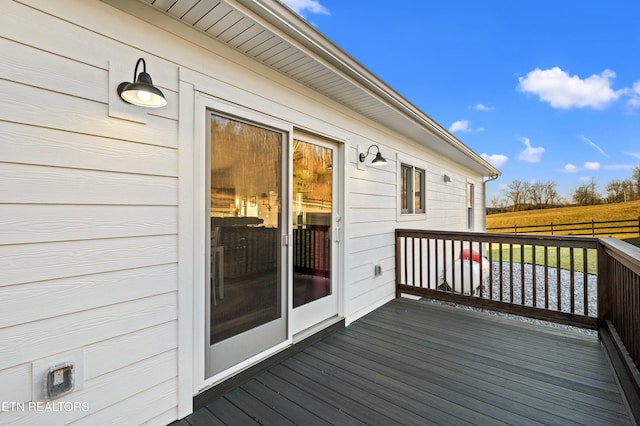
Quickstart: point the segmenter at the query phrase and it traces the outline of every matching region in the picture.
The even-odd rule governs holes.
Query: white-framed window
[[[467,229],[473,232],[474,228],[474,184],[470,182],[467,182],[467,199],[466,203],[467,217]]]
[[[425,199],[426,195],[425,190],[425,170],[406,163],[402,162],[400,166],[400,192],[399,196],[400,204],[400,214],[405,215],[425,214]]]

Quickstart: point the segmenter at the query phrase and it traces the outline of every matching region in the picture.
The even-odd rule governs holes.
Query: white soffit
[[[289,9],[274,0],[140,0],[190,27],[194,28],[287,76],[313,89],[361,114],[429,147],[434,150],[486,175],[495,175],[501,173],[383,82]]]

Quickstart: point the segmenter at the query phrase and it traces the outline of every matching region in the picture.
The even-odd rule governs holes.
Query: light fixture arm
[[[143,58],[139,58],[136,63],[134,70],[134,76],[132,80],[132,82],[136,82],[137,81],[138,73],[138,67],[141,61],[143,65],[143,73],[146,74],[146,63],[144,59]]]
[[[382,156],[379,147],[374,144],[369,146],[366,153],[360,153],[358,158],[360,163],[364,163],[367,156],[374,155],[370,150],[375,147],[377,151],[374,158],[371,163],[372,166],[382,166],[387,164],[387,160]]]
[[[364,162],[367,156],[371,155],[375,155],[370,153],[371,148],[375,147],[377,150],[379,154],[380,152],[380,150],[378,146],[374,144],[372,146],[371,144],[367,150],[366,154],[362,153],[359,154],[359,160],[360,162]]]

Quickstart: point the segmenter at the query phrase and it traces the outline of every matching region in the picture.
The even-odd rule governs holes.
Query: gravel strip
[[[562,269],[559,270],[559,281],[557,268],[547,268],[547,276],[545,280],[545,266],[503,262],[502,269],[502,301],[510,302],[511,298],[509,282],[513,276],[513,302],[527,306],[534,306],[534,281],[535,283],[535,307],[545,308],[545,288],[548,284],[548,309],[558,311],[558,299],[560,299],[560,312],[571,313],[571,271]],[[584,314],[585,285],[588,311],[588,316],[597,318],[597,275],[574,272],[573,276],[574,290],[574,312],[578,314]],[[434,303],[447,305],[470,311],[483,312],[489,315],[560,329],[572,330],[581,334],[596,336],[598,331],[520,316],[445,302],[432,299],[422,299]],[[483,291],[483,298],[495,300],[500,300],[500,262],[494,262],[491,268],[493,292],[490,292],[488,279],[484,282]],[[522,282],[524,282],[524,303],[522,303]],[[561,284],[558,293],[558,280]]]

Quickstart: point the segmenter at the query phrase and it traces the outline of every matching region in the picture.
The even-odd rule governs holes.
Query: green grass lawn
[[[512,262],[520,263],[523,258],[523,263],[534,264],[533,246],[522,246],[514,244],[512,252],[507,244],[502,246],[502,258],[503,262]],[[592,274],[597,274],[597,254],[595,249],[586,250],[587,256],[587,273]],[[560,252],[560,269],[571,269],[571,253],[569,248],[559,248]],[[584,249],[574,249],[574,270],[578,272],[584,272]],[[547,250],[547,266],[555,268],[558,267],[557,256],[557,248],[550,246]],[[545,264],[544,259],[544,251],[545,247],[536,246],[535,255],[535,264],[543,266]],[[497,262],[500,258],[500,248],[493,243],[491,252],[492,260]],[[521,256],[524,251],[524,257]]]

